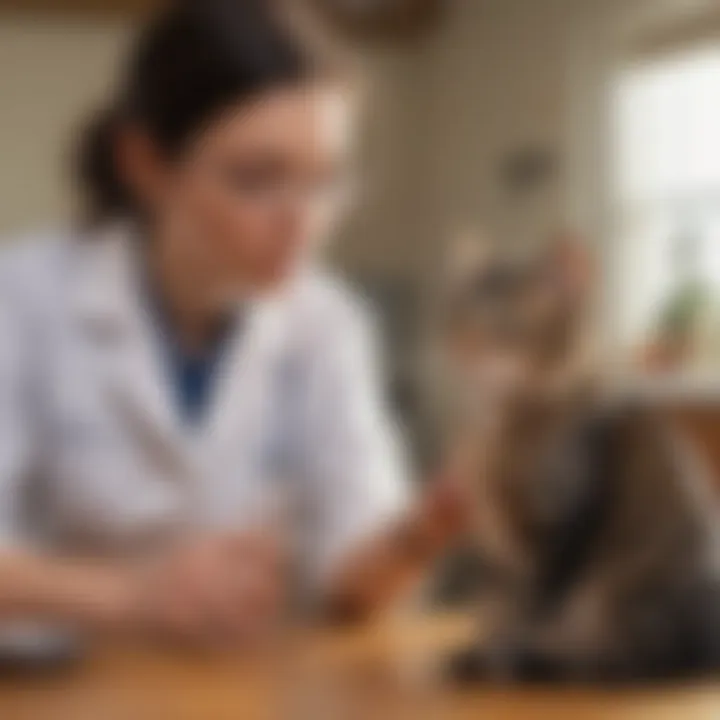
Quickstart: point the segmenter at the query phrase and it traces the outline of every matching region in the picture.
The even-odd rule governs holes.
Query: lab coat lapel
[[[257,436],[259,428],[266,423],[274,369],[281,355],[285,334],[283,328],[284,315],[282,298],[276,297],[255,302],[252,306],[244,309],[240,327],[218,367],[218,377],[214,393],[214,399],[201,435],[203,455],[213,462],[228,461],[250,442]]]
[[[81,270],[77,285],[78,309],[83,320],[104,356],[99,364],[105,369],[108,398],[128,423],[128,428],[165,459],[165,464],[171,461],[174,467],[190,465],[189,447],[183,435],[180,420],[174,406],[158,340],[155,336],[152,321],[144,307],[141,283],[142,274],[132,230],[126,227],[114,227],[90,238],[81,250]]]

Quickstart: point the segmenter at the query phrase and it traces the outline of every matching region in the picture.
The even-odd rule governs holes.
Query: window
[[[720,44],[631,66],[621,73],[614,88],[615,152],[614,194],[616,251],[614,255],[613,291],[616,307],[612,309],[618,341],[625,357],[647,370],[694,372],[720,368]]]

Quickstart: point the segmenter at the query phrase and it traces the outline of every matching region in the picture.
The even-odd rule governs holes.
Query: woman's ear
[[[126,124],[118,133],[117,145],[115,152],[117,166],[123,182],[128,188],[130,193],[144,210],[153,208],[163,201],[167,177],[168,166],[155,145],[145,130],[136,125]]]

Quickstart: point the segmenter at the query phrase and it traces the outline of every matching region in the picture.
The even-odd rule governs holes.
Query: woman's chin
[[[297,268],[293,265],[288,265],[264,269],[251,275],[244,275],[231,284],[232,289],[231,292],[234,296],[247,299],[248,297],[271,294],[281,289],[289,283],[295,275]]]
[[[274,289],[289,282],[297,275],[303,262],[302,258],[298,256],[292,256],[285,259],[270,263],[258,271],[256,275],[258,285],[266,289]]]

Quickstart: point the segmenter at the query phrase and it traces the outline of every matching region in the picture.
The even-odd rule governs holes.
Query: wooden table
[[[451,650],[468,634],[469,622],[460,616],[387,621],[364,631],[304,633],[284,640],[281,648],[249,658],[203,657],[108,645],[91,653],[84,666],[61,679],[0,681],[0,716],[1,720],[203,720],[293,718],[299,720],[432,720],[445,718],[452,720],[707,720],[720,718],[720,686],[615,692],[591,690],[487,689],[457,690],[443,685],[428,671],[434,660]]]

